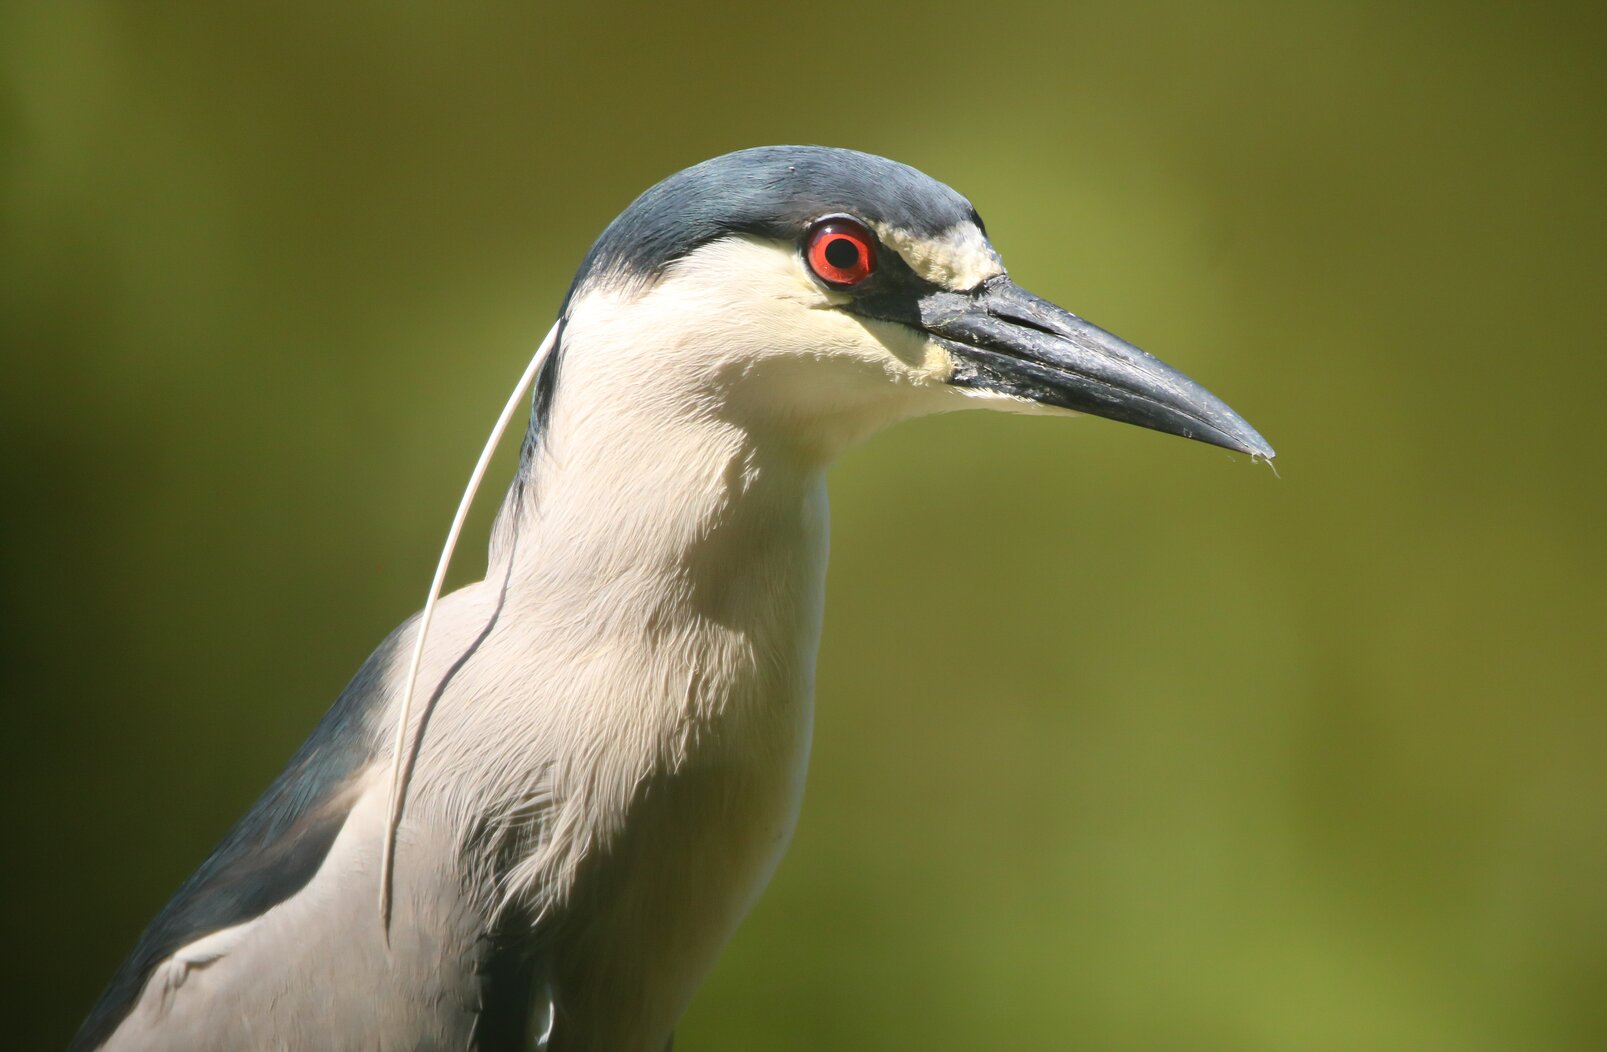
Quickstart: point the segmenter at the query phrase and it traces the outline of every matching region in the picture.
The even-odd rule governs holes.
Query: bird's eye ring
[[[839,216],[821,219],[809,230],[804,247],[805,259],[812,272],[823,282],[835,288],[847,288],[858,284],[871,275],[876,265],[876,240],[861,224],[851,219]]]

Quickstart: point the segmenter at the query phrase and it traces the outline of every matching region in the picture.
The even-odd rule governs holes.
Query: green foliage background
[[[591,239],[641,188],[692,161],[749,144],[812,141],[863,148],[914,164],[972,196],[1017,280],[1163,356],[1225,397],[1278,446],[1280,478],[1239,456],[1109,423],[961,415],[907,425],[850,454],[833,475],[834,549],[810,792],[791,856],[683,1023],[678,1049],[1508,1050],[1607,1049],[1607,557],[1603,556],[1607,79],[1599,4],[1053,2],[915,5],[7,4],[0,8],[0,568],[9,1047],[60,1047],[145,922],[275,773],[372,646],[416,606],[474,451]]]

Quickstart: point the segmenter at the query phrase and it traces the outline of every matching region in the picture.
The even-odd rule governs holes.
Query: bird
[[[448,556],[503,423],[529,400],[517,467],[491,527],[485,579],[438,598],[445,555],[426,605],[379,644],[276,779],[145,930],[76,1035],[72,1049],[536,1049],[548,1052],[665,1052],[692,997],[778,865],[799,816],[810,744],[828,541],[827,469],[843,451],[896,422],[961,409],[1111,418],[1271,461],[1274,449],[1221,399],[1153,356],[1014,283],[969,199],[916,169],[872,154],[814,145],[742,149],[680,170],[639,195],[595,240],[490,441],[453,525]]]

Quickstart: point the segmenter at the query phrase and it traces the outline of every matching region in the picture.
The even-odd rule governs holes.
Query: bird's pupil
[[[838,237],[829,241],[824,252],[827,262],[837,269],[849,269],[859,262],[860,255],[858,247],[850,239]]]

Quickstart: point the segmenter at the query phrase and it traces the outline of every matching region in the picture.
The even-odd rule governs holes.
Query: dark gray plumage
[[[847,149],[806,146],[771,146],[743,150],[711,159],[670,176],[640,195],[607,227],[590,250],[576,276],[570,295],[591,281],[628,277],[651,281],[668,264],[718,237],[739,232],[793,242],[816,217],[850,207],[860,219],[884,224],[932,239],[961,224],[982,224],[968,199],[916,169],[881,157]]]
[[[95,1049],[128,1014],[155,967],[179,948],[202,937],[255,918],[302,889],[320,867],[357,796],[356,776],[376,759],[374,722],[384,714],[375,710],[374,695],[380,686],[379,673],[395,646],[398,633],[394,633],[377,648],[278,777],[146,929],[69,1046],[74,1049]]]

